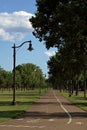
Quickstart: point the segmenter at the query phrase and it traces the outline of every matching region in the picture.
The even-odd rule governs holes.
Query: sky
[[[28,46],[28,44],[24,44],[22,47],[18,48],[16,48],[16,66],[20,64],[31,63],[35,64],[35,65],[40,67],[42,70],[43,74],[45,74],[47,75],[48,70],[47,66],[47,62],[51,56],[55,55],[56,48],[52,48],[49,50],[46,49],[44,42],[39,42],[39,39],[37,39],[32,35],[33,28],[30,22],[29,23],[29,18],[31,18],[35,13],[37,9],[36,4],[36,0],[0,0],[0,67],[7,71],[12,71],[13,67],[13,48],[14,42],[16,46],[18,46],[25,41],[31,40],[32,41],[32,45],[34,49],[32,52],[30,52],[27,50]]]

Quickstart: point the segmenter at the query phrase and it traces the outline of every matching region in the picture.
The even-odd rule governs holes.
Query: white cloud
[[[0,40],[1,40],[5,41],[3,40],[8,41],[10,40],[11,42],[13,40],[13,36],[11,36],[8,32],[7,33],[4,29],[0,28]]]
[[[54,51],[46,51],[45,54],[46,55],[49,57],[54,56],[56,52]]]
[[[29,34],[29,32],[31,32],[33,28],[32,27],[31,23],[29,22],[29,18],[30,18],[34,15],[24,11],[19,11],[19,12],[8,13],[6,12],[0,13],[0,40],[7,41],[13,41],[22,39],[26,36],[25,35]]]

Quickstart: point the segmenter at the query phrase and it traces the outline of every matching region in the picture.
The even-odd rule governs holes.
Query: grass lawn
[[[79,95],[77,96],[76,97],[74,93],[70,98],[68,92],[63,92],[61,93],[62,95],[63,96],[69,100],[71,102],[82,109],[86,111],[87,111],[87,98],[84,98],[84,96],[82,92],[79,92]]]
[[[16,91],[16,98],[17,104],[15,106],[11,105],[12,101],[12,91],[5,91],[1,92],[0,90],[0,122],[6,121],[10,119],[15,118],[24,113],[31,105],[37,101],[40,97],[41,96],[44,94],[44,90],[41,94],[39,94],[39,90],[30,90],[28,91]]]

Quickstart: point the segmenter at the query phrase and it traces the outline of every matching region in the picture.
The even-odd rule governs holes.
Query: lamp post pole
[[[31,41],[26,41],[22,43],[18,46],[15,45],[15,43],[13,47],[12,45],[13,51],[13,96],[12,105],[16,105],[16,68],[15,70],[16,66],[16,48],[20,48],[22,46],[26,43],[29,43],[29,47],[28,50],[31,51],[33,50],[32,46]]]
[[[16,63],[16,48],[15,43],[13,47],[12,46],[13,50],[13,98],[12,105],[16,105],[15,95],[16,89],[16,75],[15,71]]]

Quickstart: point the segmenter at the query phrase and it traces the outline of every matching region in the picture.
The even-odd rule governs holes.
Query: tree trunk
[[[86,81],[84,81],[84,98],[86,98]]]
[[[84,69],[84,98],[86,98],[86,71]]]

